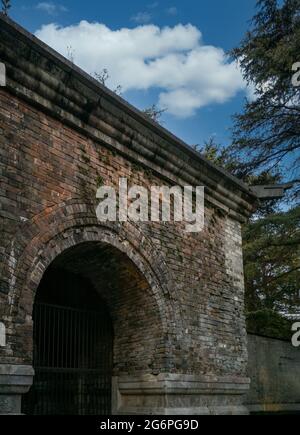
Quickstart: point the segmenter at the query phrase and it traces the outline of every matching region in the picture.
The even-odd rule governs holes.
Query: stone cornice
[[[249,389],[250,379],[241,377],[230,377],[202,376],[174,374],[169,374],[165,373],[157,376],[151,375],[146,375],[139,377],[134,377],[126,376],[118,378],[119,389],[129,395],[133,395],[140,391],[149,395],[158,394],[187,394],[191,395],[200,394],[214,395],[215,394],[227,394],[238,395],[247,393]]]
[[[241,222],[245,221],[253,211],[257,198],[248,187],[230,174],[214,165],[165,129],[150,120],[139,111],[109,90],[87,74],[8,18],[0,14],[0,61],[5,62],[7,74],[6,90],[89,137],[120,153],[129,159],[152,171],[170,182],[181,185],[204,185],[206,189],[206,199],[215,206],[221,209],[227,214]]]

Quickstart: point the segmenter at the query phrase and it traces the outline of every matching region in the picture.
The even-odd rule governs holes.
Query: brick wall
[[[31,315],[35,292],[45,270],[58,255],[82,242],[105,242],[117,249],[111,256],[108,251],[106,259],[115,276],[122,277],[122,265],[114,262],[119,251],[131,260],[122,264],[135,275],[136,283],[133,289],[124,277],[121,294],[118,294],[118,281],[113,285],[109,277],[102,285],[98,275],[101,269],[96,263],[92,274],[102,290],[108,281],[112,287],[110,297],[123,308],[114,314],[116,328],[126,331],[133,320],[131,312],[135,312],[136,330],[133,336],[131,354],[126,367],[121,366],[125,359],[120,345],[118,352],[120,364],[118,369],[126,372],[137,369],[155,372],[159,369],[168,372],[228,375],[246,375],[246,346],[243,307],[243,287],[241,253],[240,224],[207,202],[204,232],[197,234],[186,234],[182,224],[118,224],[98,225],[95,214],[95,195],[100,183],[118,187],[119,177],[128,177],[129,183],[146,186],[167,184],[151,171],[147,170],[40,111],[2,89],[0,93],[0,146],[1,158],[0,223],[1,227],[0,250],[1,281],[0,286],[0,316],[7,328],[7,346],[0,349],[0,362],[23,363],[30,360],[32,326]],[[94,262],[104,265],[97,257],[97,248],[93,248]],[[158,348],[159,357],[152,358]]]

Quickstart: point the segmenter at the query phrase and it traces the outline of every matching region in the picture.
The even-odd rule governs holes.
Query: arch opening
[[[112,377],[126,374],[150,373],[160,366],[159,355],[164,343],[161,333],[162,328],[154,328],[160,321],[157,305],[147,281],[137,267],[125,254],[109,244],[97,242],[85,242],[68,249],[58,256],[45,271],[36,293],[33,311],[33,365],[36,373],[33,386],[28,395],[23,398],[23,413],[30,414],[56,415],[60,414],[77,415],[106,415],[111,413],[112,391]]]

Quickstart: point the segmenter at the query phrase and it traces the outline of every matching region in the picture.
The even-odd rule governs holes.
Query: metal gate
[[[98,312],[58,306],[41,303],[36,303],[34,310],[34,364],[35,374],[33,386],[30,391],[24,398],[22,403],[23,413],[30,415],[109,415],[111,411],[112,347],[112,333],[110,321],[104,310]]]

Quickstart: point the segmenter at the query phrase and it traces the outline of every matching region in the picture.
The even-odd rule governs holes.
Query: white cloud
[[[54,15],[58,13],[59,12],[66,12],[67,10],[67,8],[65,6],[51,2],[41,2],[36,5],[36,9],[43,11],[50,15]]]
[[[159,105],[168,108],[169,113],[179,117],[189,117],[202,107],[214,104],[222,104],[234,97],[240,90],[246,90],[246,85],[236,63],[230,63],[222,49],[202,44],[202,34],[195,26],[179,24],[172,28],[168,27],[162,28],[152,25],[143,25],[132,29],[124,28],[117,30],[112,30],[103,24],[83,21],[78,24],[67,27],[61,27],[55,24],[46,25],[36,32],[37,36],[62,54],[67,56],[67,47],[71,46],[74,50],[75,63],[91,74],[104,68],[108,68],[111,78],[110,87],[114,88],[120,83],[124,92],[131,90],[144,90],[155,89],[159,91]]]
[[[131,17],[131,20],[139,24],[145,24],[150,22],[152,18],[152,15],[148,12],[140,12],[135,15]]]
[[[250,102],[254,102],[257,98],[257,94],[255,85],[251,83],[251,84],[248,85],[246,95],[247,93],[247,97],[249,101]]]
[[[178,14],[178,11],[176,7],[171,7],[166,10],[166,11],[168,15],[175,16]]]

